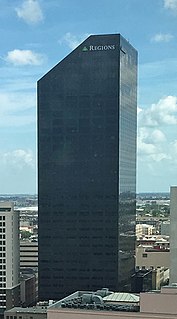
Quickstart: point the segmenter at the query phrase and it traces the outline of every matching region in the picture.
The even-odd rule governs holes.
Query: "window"
[[[147,253],[143,253],[142,256],[143,258],[147,258]]]

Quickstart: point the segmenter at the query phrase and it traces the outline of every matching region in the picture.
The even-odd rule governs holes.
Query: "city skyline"
[[[177,141],[177,104],[176,87],[177,83],[175,67],[177,63],[176,53],[177,45],[176,37],[177,13],[177,0],[144,1],[140,0],[111,1],[105,0],[94,2],[89,2],[76,0],[72,3],[67,0],[63,1],[49,0],[51,1],[17,0],[6,4],[0,0],[1,15],[0,26],[2,35],[1,46],[1,77],[0,96],[1,100],[0,115],[0,128],[1,132],[0,147],[0,174],[1,178],[0,193],[37,193],[36,170],[36,83],[39,78],[71,51],[90,34],[97,34],[120,33],[139,51],[139,89],[138,104],[139,108],[138,123],[138,137],[137,192],[168,192],[171,185],[176,184],[176,177],[174,173],[176,167]]]

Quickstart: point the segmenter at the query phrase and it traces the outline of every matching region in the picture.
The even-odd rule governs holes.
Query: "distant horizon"
[[[3,196],[38,196],[38,193],[35,194],[31,193],[3,193],[5,194],[1,193],[3,194],[0,193],[0,197]],[[149,191],[144,191],[142,192],[137,192],[136,195],[141,194],[170,194],[170,191],[159,191],[155,192]]]

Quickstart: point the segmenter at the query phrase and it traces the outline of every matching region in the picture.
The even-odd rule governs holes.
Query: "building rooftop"
[[[139,312],[139,296],[134,294],[128,293],[116,292],[112,292],[105,288],[95,291],[97,292],[83,291],[78,291],[69,296],[66,297],[52,305],[48,309],[50,310],[58,308],[63,308],[89,310],[101,311],[101,310],[105,311],[107,310],[111,311]]]
[[[8,312],[27,313],[46,313],[47,311],[47,307],[43,307],[37,306],[35,307],[31,307],[27,308],[17,307],[12,308],[9,310],[8,311]]]
[[[117,292],[115,292],[103,298],[103,301],[107,301],[107,302],[111,301],[112,302],[119,302],[123,303],[121,302],[130,303],[139,303],[139,296],[136,295],[131,293]]]

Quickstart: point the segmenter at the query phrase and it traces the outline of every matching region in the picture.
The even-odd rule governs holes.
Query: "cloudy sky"
[[[139,51],[139,78],[138,101],[138,133],[137,192],[168,192],[170,185],[177,185],[177,49],[177,0],[62,0],[0,0],[0,28],[1,34],[0,59],[0,193],[37,193],[36,180],[36,81],[53,66],[57,63],[90,34],[121,33]]]

